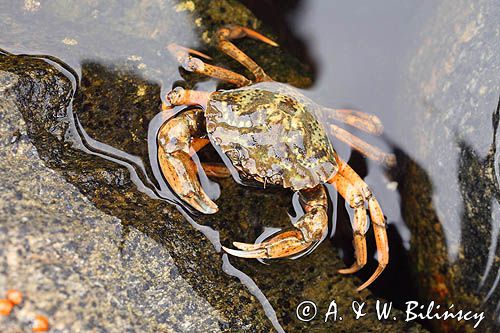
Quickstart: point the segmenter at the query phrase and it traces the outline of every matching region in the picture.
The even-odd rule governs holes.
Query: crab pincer
[[[328,201],[325,186],[333,185],[354,211],[353,231],[356,262],[350,267],[338,271],[344,274],[354,273],[363,268],[367,261],[366,233],[371,219],[377,247],[379,266],[369,279],[358,290],[364,289],[380,275],[389,262],[389,249],[384,215],[377,200],[361,177],[339,157],[332,145],[323,124],[316,117],[319,107],[295,89],[275,81],[256,63],[233,43],[234,39],[249,37],[266,43],[274,47],[278,45],[272,40],[248,28],[236,26],[219,28],[214,39],[219,49],[248,69],[254,77],[253,81],[238,73],[206,63],[210,58],[203,53],[174,44],[169,45],[168,49],[185,70],[209,76],[236,86],[238,88],[212,92],[206,92],[175,88],[166,95],[166,106],[186,105],[190,107],[167,120],[160,129],[158,135],[158,157],[161,170],[172,190],[185,202],[201,213],[210,214],[217,212],[218,208],[202,188],[198,174],[201,170],[193,160],[194,153],[210,143],[220,151],[226,165],[230,165],[231,173],[221,165],[201,163],[202,167],[210,177],[226,177],[237,173],[241,180],[261,183],[264,187],[275,186],[286,188],[298,193],[304,215],[297,220],[290,229],[281,232],[260,243],[254,244],[233,242],[235,249],[222,247],[230,255],[247,258],[280,258],[294,256],[310,249],[326,237],[328,226]],[[377,117],[354,110],[329,109],[331,118],[371,134],[379,135],[382,131],[382,124]],[[330,125],[333,135],[374,160],[387,164],[394,162],[393,155],[387,154],[351,134],[338,126]]]

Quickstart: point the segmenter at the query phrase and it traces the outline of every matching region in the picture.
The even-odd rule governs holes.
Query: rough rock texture
[[[263,332],[273,329],[257,299],[237,280],[224,272],[223,259],[205,237],[186,222],[175,207],[161,200],[154,200],[136,189],[124,168],[74,148],[66,107],[70,101],[71,87],[69,80],[42,60],[24,57],[2,56],[0,63],[3,85],[2,111],[7,125],[3,150],[5,163],[18,163],[13,167],[4,166],[5,184],[14,188],[3,193],[7,219],[2,224],[6,256],[1,277],[3,288],[17,288],[28,293],[28,304],[4,322],[10,327],[25,326],[35,311],[47,314],[54,325],[68,331],[92,329],[110,331],[114,329],[192,331],[194,326],[201,331],[238,331]],[[356,293],[357,278],[339,276],[335,271],[343,265],[330,246],[325,244],[307,258],[268,266],[244,260],[238,263],[255,281],[275,310],[280,322],[287,331],[296,331],[301,327],[321,331],[335,325],[342,328],[400,330],[421,331],[415,324],[398,321],[378,322],[375,317],[374,300],[369,298],[369,292]],[[289,196],[285,191],[258,191],[242,188],[229,180],[222,183],[221,212],[215,216],[199,217],[198,222],[218,229],[225,244],[230,239],[256,237],[259,225],[289,224],[286,209]],[[310,323],[300,323],[295,316],[295,307],[306,298],[315,301],[323,314],[333,298],[345,312],[344,321],[324,323],[320,318]],[[372,311],[361,321],[355,321],[350,314],[350,302],[355,299],[367,301]],[[150,88],[152,95],[143,99],[152,114],[155,109],[154,86]],[[121,75],[120,82],[129,87],[138,78]],[[127,90],[115,85],[115,93],[127,100]],[[83,87],[75,102],[82,101],[87,90]],[[234,205],[233,197],[241,197],[241,205]],[[55,173],[42,165],[41,158],[47,166],[60,171]],[[26,120],[26,126],[20,119],[20,112]],[[21,156],[14,159],[12,151]],[[109,128],[108,124],[101,124],[101,128]],[[265,209],[255,210],[257,204]],[[88,199],[81,195],[74,186],[80,190]],[[278,202],[283,209],[275,209]],[[19,154],[26,150],[30,155]]]
[[[407,82],[407,92],[402,98],[409,111],[403,118],[410,115],[417,162],[407,161],[406,165],[400,164],[406,171],[399,179],[404,216],[412,232],[411,249],[410,253],[419,283],[419,294],[423,299],[434,300],[443,304],[455,304],[456,309],[484,310],[486,317],[480,327],[480,331],[498,331],[500,292],[498,281],[500,277],[499,219],[500,197],[499,174],[499,140],[498,136],[500,81],[500,37],[498,27],[500,12],[497,1],[484,0],[472,3],[465,1],[444,1],[423,32],[420,45],[411,62]],[[432,323],[437,331],[473,331],[470,324],[457,325],[455,321],[437,321]]]
[[[62,175],[45,166],[28,135],[29,131],[19,108],[27,108],[43,117],[65,112],[71,87],[66,79],[50,68],[24,67],[22,76],[4,71],[6,64],[3,57],[0,61],[0,138],[1,169],[0,177],[0,292],[4,293],[8,287],[22,290],[26,298],[21,308],[9,318],[0,318],[0,326],[4,332],[29,331],[30,320],[37,314],[46,315],[55,331],[66,332],[89,331],[159,331],[219,331],[220,314],[183,279],[167,249],[150,237],[134,228],[124,228],[119,218],[111,216],[99,210],[74,186],[68,183]]]
[[[405,323],[401,311],[393,311],[399,320],[377,321],[374,309],[375,300],[368,290],[358,294],[354,289],[362,282],[351,276],[341,276],[334,272],[345,265],[327,241],[311,255],[294,261],[275,262],[267,266],[252,260],[228,259],[217,251],[222,243],[229,244],[231,240],[255,240],[264,226],[289,227],[290,192],[275,190],[261,191],[240,186],[229,179],[221,182],[220,213],[213,216],[189,216],[152,189],[160,186],[155,179],[149,132],[160,105],[160,92],[180,79],[176,65],[164,52],[164,45],[173,41],[191,46],[211,44],[211,35],[219,26],[229,23],[245,24],[269,34],[246,8],[233,1],[185,1],[177,3],[145,0],[128,4],[117,2],[84,1],[69,5],[66,0],[21,7],[17,2],[0,4],[0,47],[13,51],[43,52],[64,60],[0,54],[1,180],[0,231],[0,296],[7,288],[16,288],[26,293],[26,302],[9,317],[0,319],[0,327],[9,331],[29,331],[29,321],[36,312],[47,315],[56,331],[78,331],[267,332],[275,330],[298,331],[424,331],[417,323]],[[238,44],[260,63],[275,79],[306,86],[311,80],[299,63],[281,50],[245,39]],[[296,319],[295,308],[303,300],[316,301],[320,316],[305,324]],[[324,323],[324,314],[334,298],[344,321]],[[350,308],[352,300],[366,301],[368,315],[355,321]],[[241,71],[241,66],[209,48],[215,63]],[[189,87],[202,78],[181,71]],[[145,164],[144,172],[133,160],[135,156]],[[205,151],[203,158],[213,158],[213,152]],[[273,326],[274,317],[281,324]]]

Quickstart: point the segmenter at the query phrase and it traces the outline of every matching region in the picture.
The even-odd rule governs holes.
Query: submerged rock
[[[27,305],[15,316],[24,326],[36,310],[45,313],[56,327],[71,331],[81,329],[102,329],[106,331],[129,327],[138,330],[170,329],[174,331],[238,331],[261,332],[272,330],[272,325],[256,297],[231,274],[235,273],[207,239],[190,225],[173,205],[149,197],[133,184],[126,169],[76,148],[78,144],[72,134],[67,106],[71,104],[72,88],[70,81],[55,68],[39,59],[5,55],[0,58],[2,90],[2,114],[6,124],[3,147],[3,213],[7,220],[2,225],[2,264],[1,285],[26,291],[29,296]],[[343,327],[421,330],[415,324],[398,321],[379,322],[375,317],[374,302],[368,291],[358,294],[355,290],[359,280],[334,273],[343,263],[326,243],[308,258],[265,266],[245,261],[238,263],[250,274],[275,310],[280,323],[291,332],[301,327],[321,330],[336,326]],[[222,238],[255,237],[250,221],[265,225],[289,223],[285,208],[290,195],[280,191],[262,192],[243,188],[229,180],[222,183],[221,214],[199,218],[199,222],[221,228]],[[295,318],[295,307],[306,298],[315,301],[324,314],[333,298],[345,313],[343,322],[324,324],[322,317],[306,325]],[[366,301],[369,315],[357,322],[349,314],[352,300]],[[148,105],[140,117],[152,116],[158,104],[157,88],[151,86],[146,91],[152,92],[143,101]],[[126,88],[135,83],[136,77],[129,77],[115,73]],[[115,84],[114,92],[127,101],[127,90]],[[130,114],[133,103],[125,103],[121,111]],[[75,101],[82,101],[87,89],[83,87]],[[14,319],[6,319],[11,328],[18,324]],[[242,199],[242,205],[234,205],[233,197]],[[269,209],[255,210],[256,203]],[[276,210],[277,201],[282,204],[283,210]],[[99,121],[114,121],[113,116]]]
[[[500,224],[499,145],[498,131],[500,83],[500,43],[498,27],[500,12],[496,1],[484,0],[472,3],[465,1],[444,1],[429,22],[411,62],[407,80],[407,90],[402,99],[408,112],[400,118],[409,117],[414,129],[412,139],[416,138],[416,162],[409,161],[404,165],[406,173],[399,178],[404,216],[412,232],[410,256],[419,282],[418,288],[421,298],[444,304],[453,305],[455,309],[467,309],[486,313],[479,329],[485,332],[496,332],[500,323],[500,289],[498,283],[500,276],[500,249],[498,245]],[[441,321],[433,322],[435,330],[451,332],[462,331],[473,332],[471,322]]]
[[[89,163],[82,152],[70,148],[72,142],[63,140],[67,130],[66,109],[71,99],[71,83],[55,69],[42,61],[0,56],[0,69],[1,161],[0,286],[3,293],[8,288],[17,288],[26,294],[25,304],[9,318],[0,319],[2,330],[13,332],[29,327],[30,320],[37,314],[43,313],[50,319],[51,327],[63,331],[117,330],[152,331],[162,330],[185,331],[218,331],[220,321],[233,321],[215,308],[184,279],[170,252],[161,242],[134,228],[123,225],[119,217],[113,216],[98,208],[82,193],[82,189],[70,184],[67,178],[71,171],[72,158],[80,155],[82,164]],[[94,166],[81,171],[93,171],[104,180],[125,176],[117,166],[96,160]],[[245,291],[238,283],[225,281],[231,296],[231,283],[236,286],[236,296]],[[192,243],[202,249],[204,244],[212,248],[210,244],[200,237],[201,242]],[[63,175],[48,167],[58,165],[66,171]],[[233,313],[252,311],[246,304]],[[261,326],[255,322],[256,327],[268,327],[263,317]],[[210,271],[210,261],[206,261],[206,270]]]
[[[0,323],[9,330],[28,329],[29,321],[37,312],[47,315],[53,327],[63,331],[79,331],[268,332],[274,330],[299,331],[328,331],[337,328],[344,331],[425,331],[415,322],[404,323],[404,314],[394,309],[392,313],[398,320],[379,321],[376,317],[375,300],[368,290],[358,294],[354,289],[362,282],[354,277],[334,273],[345,265],[327,241],[307,257],[264,265],[254,260],[241,260],[221,255],[219,241],[226,244],[233,240],[255,240],[264,226],[289,227],[290,192],[285,191],[248,189],[229,180],[221,181],[220,213],[212,216],[196,216],[195,221],[155,190],[160,187],[151,168],[151,124],[160,107],[160,92],[181,78],[177,73],[178,65],[165,55],[164,47],[168,42],[189,40],[186,30],[172,17],[156,19],[141,25],[137,16],[177,13],[181,22],[187,16],[201,37],[190,42],[210,46],[211,35],[219,26],[230,23],[244,24],[268,33],[245,7],[231,0],[178,2],[141,1],[133,5],[111,4],[110,10],[99,1],[84,1],[71,7],[59,0],[53,6],[44,3],[20,18],[0,9],[0,23],[8,27],[0,37],[0,46],[19,50],[19,40],[25,48],[41,49],[64,60],[69,66],[56,59],[0,54],[1,161],[0,289],[15,288],[27,292],[26,304]],[[276,79],[299,85],[307,85],[311,80],[299,63],[281,50],[244,39],[240,45]],[[305,299],[318,304],[318,317],[310,322],[299,322],[294,309]],[[343,320],[324,322],[324,316],[332,299],[336,301]],[[355,321],[351,309],[352,300],[367,302],[365,317]],[[213,51],[214,62],[236,70],[241,68],[225,56]],[[38,38],[32,38],[26,18],[32,23],[41,23]],[[188,86],[198,83],[199,77],[182,72]],[[37,14],[44,13],[49,20],[41,22]],[[58,23],[68,28],[63,31],[55,29]],[[54,38],[48,38],[54,29],[58,31]],[[214,157],[209,150],[203,157]]]

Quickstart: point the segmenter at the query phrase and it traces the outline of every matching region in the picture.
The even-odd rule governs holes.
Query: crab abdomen
[[[337,171],[334,151],[323,128],[311,112],[305,106],[289,95],[261,89],[245,88],[219,92],[212,95],[205,111],[208,134],[212,142],[220,147],[223,152],[228,156],[232,163],[244,176],[264,183],[278,185],[296,190],[313,187],[330,179]]]

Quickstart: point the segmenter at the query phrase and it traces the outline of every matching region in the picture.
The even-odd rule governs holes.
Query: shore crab
[[[324,184],[332,184],[354,211],[353,227],[356,262],[350,267],[338,271],[343,274],[355,273],[367,263],[367,249],[365,235],[368,229],[367,208],[371,219],[377,247],[379,265],[372,275],[358,290],[366,289],[382,272],[390,260],[385,218],[378,202],[367,185],[355,171],[337,155],[329,140],[324,127],[318,119],[315,105],[293,88],[274,81],[249,57],[234,45],[231,40],[248,36],[274,46],[278,45],[268,38],[250,29],[238,26],[220,28],[215,35],[220,50],[246,67],[256,77],[254,82],[235,72],[206,63],[200,58],[211,59],[203,53],[174,44],[168,46],[169,50],[186,70],[209,76],[236,85],[235,89],[211,92],[188,90],[178,87],[170,91],[166,96],[165,109],[180,105],[198,107],[185,110],[166,121],[158,131],[158,157],[161,171],[172,190],[185,202],[201,213],[208,214],[216,213],[218,208],[202,188],[198,175],[198,169],[192,158],[193,154],[209,143],[219,148],[230,165],[201,163],[203,170],[209,177],[226,177],[231,175],[269,185],[282,186],[298,193],[305,214],[295,222],[292,230],[284,231],[261,243],[251,244],[236,242],[232,243],[238,250],[222,247],[230,255],[248,258],[277,258],[288,257],[305,251],[324,238],[328,229],[327,198]],[[334,118],[370,133],[380,134],[381,124],[377,117],[353,110],[331,110]],[[373,159],[388,162],[394,157],[384,153],[339,127],[334,127],[334,135]]]

